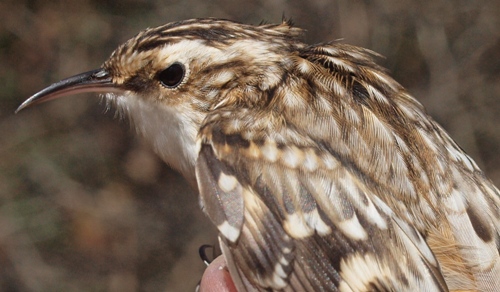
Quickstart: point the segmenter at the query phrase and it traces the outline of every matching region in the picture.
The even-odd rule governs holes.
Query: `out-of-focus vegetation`
[[[193,291],[204,267],[196,250],[203,243],[215,243],[215,232],[199,210],[196,195],[180,177],[166,166],[136,137],[126,121],[120,122],[92,95],[73,97],[44,104],[13,115],[14,109],[28,96],[59,79],[98,67],[116,46],[144,28],[194,17],[221,17],[247,23],[280,22],[283,14],[308,31],[304,39],[310,43],[340,39],[345,42],[369,48],[385,56],[379,60],[428,110],[476,160],[496,183],[500,184],[500,135],[497,130],[500,124],[500,1],[456,1],[430,0],[418,1],[380,0],[372,1],[294,0],[238,1],[220,0],[149,1],[143,0],[108,1],[83,0],[54,1],[1,0],[0,9],[0,291]]]

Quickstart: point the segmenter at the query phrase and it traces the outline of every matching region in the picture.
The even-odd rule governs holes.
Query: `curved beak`
[[[113,92],[122,91],[112,81],[112,79],[108,72],[104,69],[96,69],[67,78],[55,83],[33,95],[20,105],[15,112],[15,114],[27,107],[61,97],[74,94],[88,92]]]

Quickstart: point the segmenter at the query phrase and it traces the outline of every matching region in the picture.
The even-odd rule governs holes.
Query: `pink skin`
[[[208,266],[203,275],[200,285],[200,292],[238,292],[230,276],[227,266],[226,261],[222,255],[217,258]]]

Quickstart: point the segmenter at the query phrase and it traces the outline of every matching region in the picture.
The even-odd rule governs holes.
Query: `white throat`
[[[155,104],[148,102],[130,93],[126,93],[122,95],[115,95],[107,94],[106,98],[115,102],[119,110],[128,116],[138,132],[152,145],[154,151],[168,164],[174,169],[178,171],[191,183],[196,183],[194,167],[198,154],[196,150],[196,136],[198,131],[198,127],[193,120],[194,117],[190,117],[181,111],[170,108],[167,106],[159,103]]]

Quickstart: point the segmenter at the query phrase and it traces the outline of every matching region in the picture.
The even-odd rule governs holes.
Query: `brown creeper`
[[[242,290],[319,291],[406,291],[463,290],[500,291],[500,200],[498,190],[470,158],[403,88],[374,63],[371,51],[339,43],[308,45],[298,39],[302,31],[287,24],[253,26],[217,19],[198,19],[173,23],[146,30],[119,47],[99,69],[71,77],[54,84],[29,98],[18,109],[65,95],[88,91],[105,93],[105,98],[130,117],[137,129],[150,143],[163,160],[179,172],[199,190],[202,208],[220,232],[220,244],[237,287]]]

